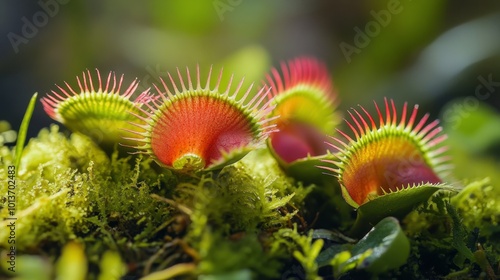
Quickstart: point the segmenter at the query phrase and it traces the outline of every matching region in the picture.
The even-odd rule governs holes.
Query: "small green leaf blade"
[[[22,121],[19,131],[18,136],[18,140],[16,144],[15,153],[15,162],[16,170],[19,170],[19,167],[23,150],[27,135],[28,127],[34,110],[37,98],[38,93],[35,93],[32,97],[30,101]]]

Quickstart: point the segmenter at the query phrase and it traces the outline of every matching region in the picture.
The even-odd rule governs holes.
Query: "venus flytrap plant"
[[[416,275],[423,279],[450,277],[459,268],[459,274],[473,278],[482,273],[473,260],[485,271],[489,261],[498,259],[499,250],[495,244],[500,222],[496,205],[499,195],[493,183],[485,181],[473,183],[452,199],[451,192],[434,193],[439,190],[455,190],[447,184],[448,160],[443,142],[446,138],[437,121],[428,122],[429,115],[418,118],[418,106],[398,108],[390,98],[380,107],[375,102],[376,118],[363,107],[350,110],[346,124],[351,133],[336,130],[340,117],[336,110],[338,102],[326,66],[313,58],[300,58],[281,63],[267,75],[267,84],[255,93],[241,81],[231,87],[232,79],[226,83],[221,71],[214,84],[211,69],[205,81],[198,65],[195,75],[178,71],[153,88],[159,93],[152,95],[148,90],[133,99],[138,87],[137,79],[123,88],[123,79],[112,72],[102,79],[98,70],[96,78],[88,71],[78,78],[78,87],[60,86],[42,99],[45,112],[74,132],[70,135],[59,132],[57,125],[41,131],[15,158],[13,148],[0,144],[0,177],[20,158],[16,192],[16,248],[20,263],[32,254],[44,254],[44,267],[52,267],[53,274],[105,279],[116,276],[146,279],[160,279],[177,277],[283,279],[295,276],[310,279],[332,276],[323,267],[333,265],[334,277],[378,276],[383,279]],[[70,240],[81,244],[78,270],[55,270],[55,260],[62,264],[69,255],[57,256]],[[118,143],[140,154],[134,160],[117,151],[110,156],[102,150]],[[0,230],[0,252],[9,246],[9,232]],[[466,240],[480,240],[485,249],[469,248]],[[100,267],[97,258],[110,249],[121,253],[102,258]],[[23,125],[17,149],[21,149],[26,129]],[[7,194],[7,184],[0,184],[0,193]],[[334,174],[337,180],[322,175],[322,171]],[[0,204],[0,216],[5,216],[7,209]],[[444,268],[438,271],[432,268],[434,262]],[[404,217],[402,226],[394,219]],[[362,239],[358,242],[342,234]],[[420,203],[419,210],[407,215]],[[26,115],[32,113],[33,101]]]
[[[210,69],[206,83],[202,86],[199,65],[196,69],[195,85],[187,68],[185,79],[177,69],[179,83],[175,82],[169,72],[170,87],[162,80],[163,89],[156,88],[160,97],[147,104],[147,109],[140,108],[140,113],[130,112],[135,119],[132,123],[136,128],[127,131],[136,135],[125,139],[138,143],[135,147],[138,153],[148,154],[160,165],[167,168],[184,172],[190,172],[219,169],[240,159],[249,152],[262,144],[271,132],[275,132],[275,125],[269,123],[275,118],[267,116],[273,107],[266,101],[267,93],[263,88],[250,99],[251,85],[241,98],[236,98],[243,82],[241,81],[233,93],[230,92],[232,78],[224,91],[220,92],[222,69],[214,87],[210,87],[212,69]]]
[[[134,143],[122,138],[130,135],[124,129],[133,127],[128,123],[135,118],[129,112],[133,112],[140,114],[139,108],[145,103],[150,102],[150,96],[147,90],[142,93],[132,102],[132,98],[137,88],[139,83],[136,78],[122,93],[123,75],[118,78],[114,72],[110,72],[105,80],[102,79],[99,70],[96,69],[97,77],[97,85],[95,85],[90,71],[83,72],[82,77],[77,77],[78,88],[76,91],[65,81],[66,89],[56,84],[57,90],[53,90],[43,98],[41,100],[45,112],[53,119],[63,124],[72,131],[82,133],[90,137],[105,149],[111,149],[118,143],[133,145]]]
[[[279,131],[270,136],[268,142],[269,148],[280,164],[287,172],[303,180],[307,180],[318,177],[317,170],[313,167],[318,163],[318,156],[329,154],[330,146],[325,145],[326,135],[333,135],[339,120],[339,115],[336,111],[338,101],[328,71],[324,65],[314,58],[301,57],[287,62],[282,62],[280,71],[274,67],[267,76],[267,86],[271,88],[271,93],[273,97],[273,102],[276,106],[271,112],[271,116],[280,116],[275,121]]]
[[[352,121],[345,120],[354,134],[354,138],[339,130],[345,141],[337,137],[332,137],[334,142],[328,144],[339,151],[335,156],[337,160],[323,159],[326,165],[318,166],[335,174],[341,186],[342,195],[348,204],[357,209],[358,213],[357,220],[351,232],[356,235],[364,233],[370,223],[373,224],[388,216],[402,217],[408,213],[417,205],[428,199],[436,190],[443,188],[450,188],[444,185],[444,179],[451,166],[445,163],[450,159],[442,154],[448,149],[440,144],[446,139],[446,134],[441,134],[442,128],[438,126],[438,119],[426,125],[429,114],[424,115],[421,119],[417,120],[418,105],[415,105],[407,121],[407,104],[405,103],[399,120],[394,101],[385,99],[385,119],[379,107],[375,102],[379,122],[377,126],[373,117],[360,105],[360,109],[366,116],[364,117],[358,110],[354,109],[349,113]]]

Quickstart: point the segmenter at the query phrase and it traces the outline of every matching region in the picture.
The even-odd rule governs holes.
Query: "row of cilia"
[[[222,70],[213,85],[211,67],[206,81],[201,78],[199,66],[193,78],[187,68],[184,77],[180,70],[154,86],[155,94],[147,90],[131,100],[139,84],[136,79],[122,92],[123,76],[118,78],[112,71],[104,80],[97,69],[97,87],[89,70],[77,79],[79,88],[75,90],[65,82],[66,88],[60,86],[41,100],[48,115],[73,130],[86,134],[106,148],[119,144],[133,153],[142,153],[151,156],[160,166],[185,173],[219,169],[240,159],[249,152],[265,143],[285,171],[301,180],[315,181],[325,172],[337,177],[344,199],[356,209],[365,206],[366,210],[360,212],[358,218],[392,215],[410,210],[412,205],[421,202],[441,186],[448,168],[447,157],[440,155],[447,149],[440,144],[445,139],[437,120],[427,124],[428,114],[418,120],[416,104],[410,112],[406,103],[402,106],[400,115],[394,101],[385,99],[382,108],[375,102],[375,118],[363,107],[351,109],[345,122],[352,134],[338,129],[341,117],[337,111],[338,99],[326,67],[314,58],[297,58],[272,69],[258,92],[253,94],[252,85],[246,90],[242,89],[243,80],[231,91],[232,77],[228,85],[221,85]],[[404,196],[405,203],[395,203],[395,208],[374,206]],[[383,208],[382,213],[372,213],[374,208]],[[375,217],[370,224],[381,218]]]

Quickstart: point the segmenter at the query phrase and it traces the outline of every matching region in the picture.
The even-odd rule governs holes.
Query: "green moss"
[[[74,169],[85,173],[91,161],[97,169],[103,172],[109,171],[109,159],[106,155],[94,142],[84,135],[77,133],[73,133],[69,139],[62,133],[60,133],[57,125],[53,125],[48,129],[42,129],[37,138],[31,139],[23,152],[21,163],[18,173],[20,178],[31,179],[42,177],[50,181],[54,181],[55,177],[63,170],[68,169]],[[40,166],[43,173],[38,175]]]
[[[43,244],[63,244],[72,239],[81,239],[99,241],[99,253],[110,247],[116,247],[116,239],[145,241],[154,237],[157,227],[171,216],[165,205],[149,196],[151,192],[160,190],[160,184],[163,192],[174,186],[175,180],[171,174],[160,175],[150,168],[151,161],[138,158],[134,161],[130,158],[118,158],[116,152],[110,160],[88,137],[75,133],[69,138],[59,132],[57,126],[52,126],[50,131],[46,129],[42,130],[37,138],[31,140],[24,151],[21,169],[17,178],[16,196],[17,200],[16,211],[16,248],[21,251],[31,251]],[[6,166],[12,163],[11,150],[2,146],[2,161],[5,167],[1,169],[5,177]],[[7,246],[7,231],[1,231],[0,236],[0,245]],[[2,183],[0,192],[7,193],[7,183]],[[2,208],[1,217],[6,217],[9,209]]]
[[[293,180],[284,176],[274,160],[266,150],[259,150],[250,154],[242,160],[232,165],[226,167],[212,179],[212,174],[205,175],[200,178],[189,183],[181,183],[176,189],[181,202],[191,209],[190,218],[192,222],[189,232],[189,236],[194,239],[199,239],[207,225],[216,228],[227,235],[238,232],[256,232],[263,230],[283,227],[289,225],[292,218],[298,213],[298,209],[310,188],[306,188],[299,185],[294,185]],[[261,165],[254,164],[256,156],[259,156]]]
[[[298,210],[311,187],[304,187],[285,176],[267,150],[259,150],[249,154],[239,162],[226,167],[218,174],[207,174],[199,178],[190,178],[191,182],[178,184],[176,193],[179,201],[185,207],[191,223],[188,229],[186,239],[200,254],[199,274],[217,274],[245,269],[251,269],[256,277],[276,277],[281,266],[278,256],[284,252],[282,251],[271,254],[265,250],[267,243],[274,242],[274,238],[268,238],[270,233],[280,228],[291,226],[291,220],[298,214]]]
[[[323,239],[318,239],[313,242],[312,235],[312,230],[307,234],[298,233],[296,224],[293,229],[286,228],[280,230],[273,235],[275,239],[271,246],[271,251],[276,253],[282,246],[287,251],[289,255],[293,255],[296,260],[301,266],[303,270],[302,278],[310,280],[317,279],[322,279],[318,274],[318,265],[315,260],[318,256],[323,245]],[[288,271],[284,272],[288,274]]]
[[[261,239],[267,239],[267,237],[260,237],[255,234],[245,234],[228,239],[219,233],[206,230],[203,235],[199,246],[200,258],[201,260],[198,266],[198,273],[202,275],[209,274],[221,274],[238,271],[245,269],[252,271],[253,276],[258,279],[266,278],[275,279],[279,277],[279,270],[284,266],[277,254],[269,253],[263,246]]]
[[[490,180],[487,178],[483,180],[472,182],[465,187],[460,193],[452,198],[451,202],[457,209],[458,214],[462,217],[462,222],[464,226],[470,230],[477,228],[482,236],[493,237],[500,235],[500,187],[491,185]],[[498,246],[500,252],[500,243]]]
[[[78,171],[85,168],[92,169],[93,161],[100,163],[102,167],[108,165],[106,156],[89,140],[82,136],[76,135],[69,140],[59,133],[57,126],[53,126],[50,131],[45,129],[41,131],[38,138],[32,139],[24,151],[20,169],[17,176],[15,193],[16,199],[16,243],[18,250],[27,250],[34,249],[42,242],[55,242],[63,244],[70,239],[76,238],[76,229],[84,226],[84,218],[92,207],[89,197],[91,188],[89,175]],[[4,146],[2,151],[4,167],[3,172],[7,171],[7,165],[12,164],[11,151],[8,153]],[[8,232],[2,231],[0,235],[0,244],[6,246]],[[2,182],[1,193],[7,193],[7,182]],[[10,214],[6,207],[0,212],[2,217],[6,217]]]

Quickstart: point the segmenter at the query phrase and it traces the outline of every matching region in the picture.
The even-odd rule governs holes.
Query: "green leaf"
[[[334,276],[336,278],[342,274],[354,269],[363,269],[373,274],[379,274],[401,266],[407,261],[410,253],[410,245],[409,241],[403,232],[397,219],[393,217],[386,217],[381,221],[355,245],[351,247],[351,244],[334,244],[323,251],[316,259],[319,268],[328,264],[333,266]]]
[[[32,97],[26,111],[24,116],[19,130],[18,139],[16,146],[15,153],[15,162],[16,170],[19,170],[20,160],[21,162],[21,156],[23,151],[28,129],[29,123],[31,119],[33,113],[37,98],[37,93],[35,93]]]
[[[450,186],[441,184],[424,184],[405,188],[395,192],[390,193],[377,197],[372,200],[361,205],[357,210],[357,217],[355,222],[349,233],[352,236],[360,237],[370,229],[370,226],[377,223],[386,217],[392,216],[398,218],[403,218],[417,206],[426,201],[437,191],[441,189],[454,189]]]
[[[351,252],[353,256],[352,258],[363,254],[369,250],[371,250],[371,254],[367,256],[357,265],[357,269],[364,269],[374,274],[379,274],[401,266],[406,263],[410,253],[410,245],[409,241],[402,230],[397,219],[393,217],[387,217],[381,221],[354,246]]]

